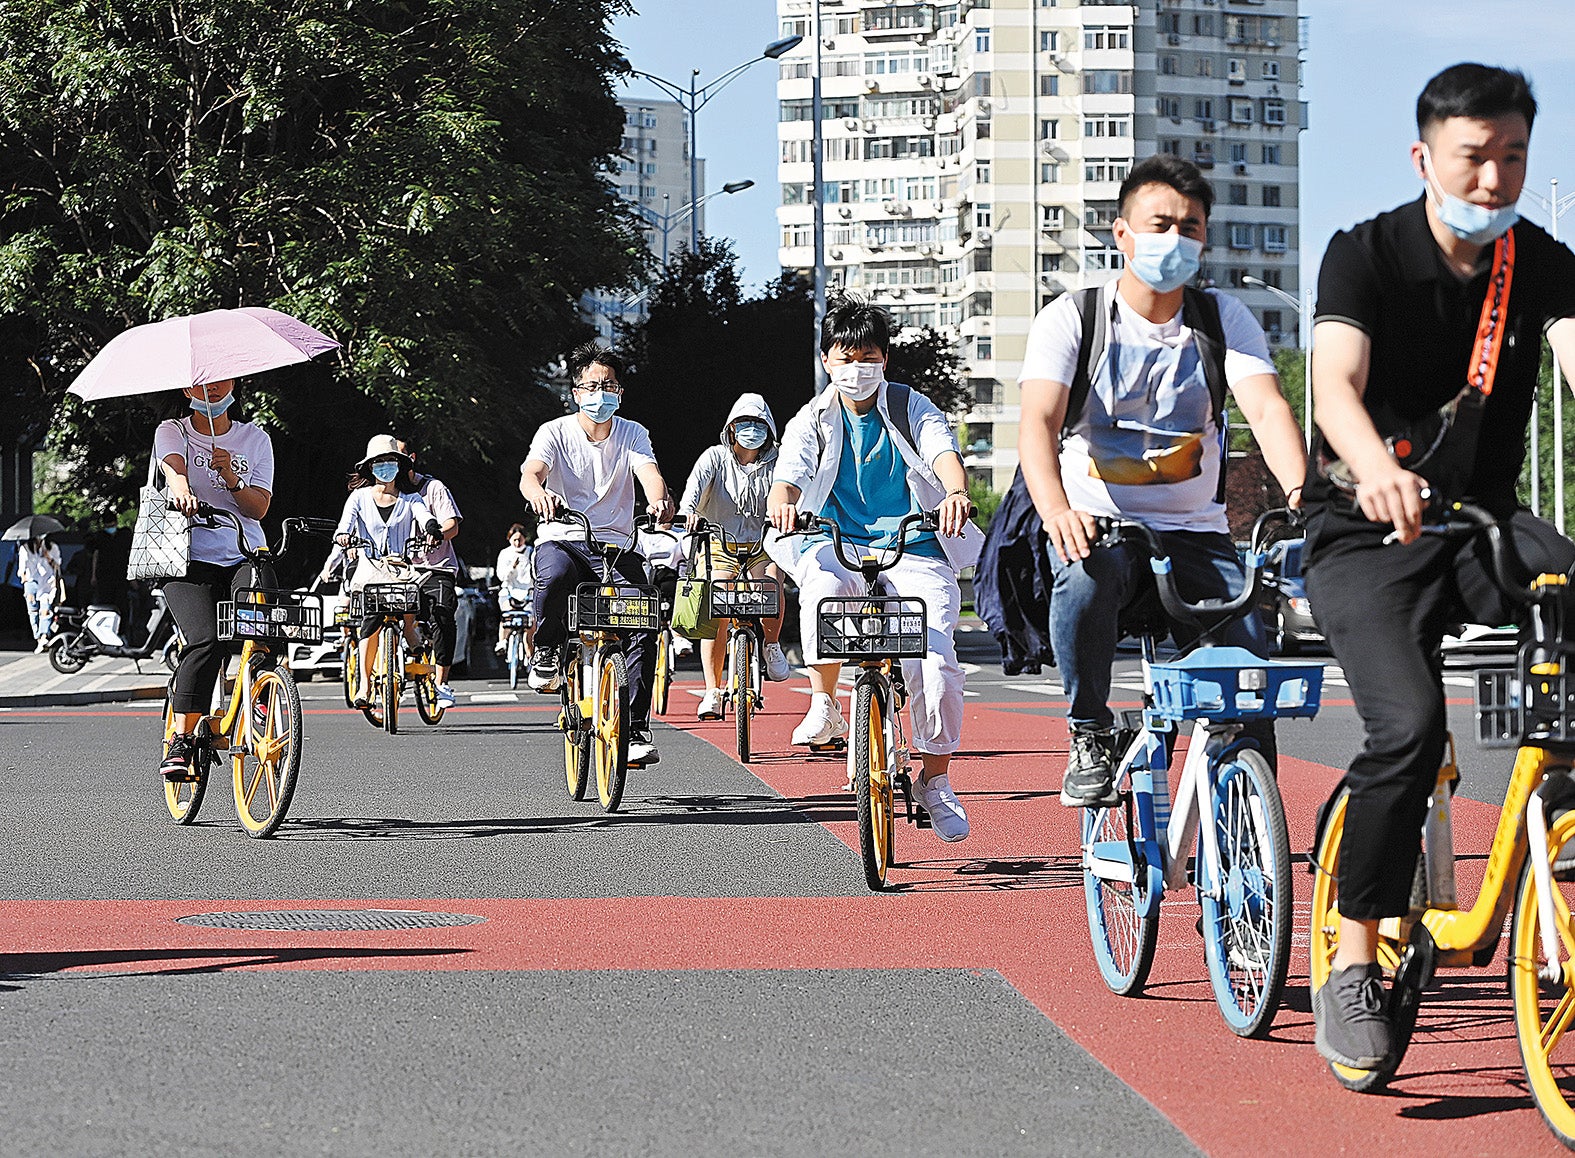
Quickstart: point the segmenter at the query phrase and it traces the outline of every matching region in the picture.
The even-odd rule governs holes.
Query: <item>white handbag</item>
[[[413,581],[413,574],[410,570],[396,567],[382,560],[373,558],[364,549],[359,555],[355,570],[346,585],[346,590],[357,593],[370,584],[384,584],[409,582]]]
[[[148,480],[139,493],[138,515],[132,537],[127,570],[128,579],[182,578],[187,574],[191,550],[191,522],[186,514],[168,507],[166,489],[158,485],[158,456],[156,446],[150,457]],[[189,468],[189,442],[186,456]]]

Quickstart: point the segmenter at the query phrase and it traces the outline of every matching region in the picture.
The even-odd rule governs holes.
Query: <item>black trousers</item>
[[[566,641],[568,600],[579,584],[596,582],[601,575],[599,563],[581,542],[555,541],[539,542],[534,557],[533,609],[537,625],[536,650],[559,647]],[[653,632],[630,632],[627,653],[629,671],[631,716],[634,726],[643,728],[648,725],[656,659]],[[626,584],[647,586],[644,558],[636,552],[626,550],[615,560],[614,571]]]
[[[1493,582],[1487,542],[1481,535],[1464,540],[1427,536],[1407,546],[1381,544],[1388,527],[1339,525],[1320,514],[1312,519],[1306,584],[1314,614],[1346,676],[1365,732],[1364,744],[1339,786],[1349,791],[1338,883],[1342,915],[1365,921],[1406,914],[1427,804],[1444,751],[1447,730],[1440,647],[1445,628],[1453,623],[1514,623],[1515,611]],[[1575,547],[1548,523],[1520,510],[1510,520],[1511,541],[1530,572],[1568,572],[1575,563]]]
[[[450,572],[428,572],[419,580],[421,617],[432,625],[432,637],[437,665],[446,666],[452,665],[456,639],[455,614],[457,599],[455,576]],[[383,616],[364,616],[357,627],[358,638],[364,640],[376,634],[385,621]]]
[[[240,588],[273,586],[272,575],[259,578],[250,563],[226,566],[194,561],[189,565],[186,577],[167,581],[163,587],[166,600],[186,642],[173,680],[172,705],[176,713],[206,713],[210,707],[213,688],[232,646],[217,639],[217,604],[232,598],[233,590]]]

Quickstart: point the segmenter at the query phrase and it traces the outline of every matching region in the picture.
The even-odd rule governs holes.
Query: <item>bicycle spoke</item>
[[[1566,985],[1563,989],[1559,1000],[1543,1027],[1541,1037],[1544,1055],[1551,1054],[1558,1045],[1575,1015],[1575,992]]]

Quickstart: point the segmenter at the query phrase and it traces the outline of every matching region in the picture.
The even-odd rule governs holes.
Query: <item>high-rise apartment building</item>
[[[689,148],[686,112],[681,105],[671,100],[619,98],[626,116],[617,167],[616,181],[619,194],[638,209],[645,223],[646,244],[660,264],[679,249],[688,247],[691,234]],[[637,291],[617,294],[603,293],[586,295],[581,306],[597,327],[604,341],[613,342],[616,323],[632,324],[646,316],[645,295]],[[704,188],[705,162],[697,161],[700,188]],[[704,204],[697,207],[700,230],[704,231]]]
[[[820,28],[811,29],[815,0],[777,0],[782,36],[804,34],[807,40],[780,61],[779,101],[781,265],[792,270],[813,268],[811,75],[818,32],[822,82],[823,198],[826,204],[826,257],[831,284],[857,290],[890,309],[903,325],[934,325],[956,340],[974,392],[964,454],[970,471],[1004,490],[1017,464],[1018,373],[1032,316],[1057,295],[1116,277],[1124,262],[1111,237],[1118,189],[1135,158],[1165,151],[1197,162],[1217,191],[1203,275],[1248,303],[1275,344],[1296,345],[1298,315],[1272,293],[1242,280],[1255,278],[1300,300],[1297,215],[1298,131],[1306,123],[1299,95],[1298,0],[1147,0],[1143,5],[1086,0],[959,0],[930,4],[888,0],[819,0]]]

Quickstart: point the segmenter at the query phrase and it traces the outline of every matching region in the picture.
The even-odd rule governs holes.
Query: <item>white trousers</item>
[[[903,675],[909,693],[911,745],[916,752],[949,756],[960,746],[964,701],[964,677],[956,658],[954,634],[960,611],[960,590],[954,568],[947,559],[905,555],[894,568],[883,573],[882,580],[888,592],[925,601],[927,618],[928,652],[922,660],[903,660]],[[865,587],[862,576],[843,567],[829,541],[805,550],[798,560],[794,578],[800,590],[801,635],[806,664],[818,664],[817,611],[821,598],[862,595]]]

